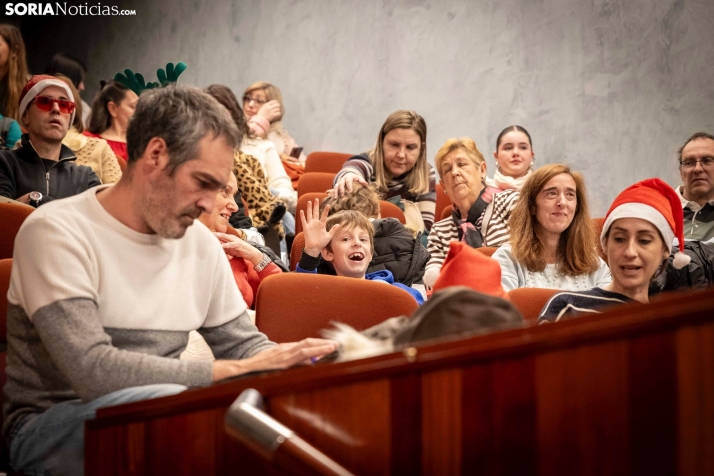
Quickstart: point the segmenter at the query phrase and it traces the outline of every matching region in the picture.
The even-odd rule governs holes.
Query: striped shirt
[[[563,318],[586,313],[599,313],[612,306],[634,302],[630,297],[596,287],[586,291],[569,291],[556,294],[547,302],[540,314],[538,321],[539,324],[545,322],[556,322]]]
[[[399,196],[404,200],[414,202],[421,213],[425,228],[428,233],[434,222],[436,203],[436,190],[435,192],[436,178],[435,172],[431,164],[426,164],[429,168],[429,189],[426,193],[415,195],[409,192],[406,187],[406,174],[396,178],[397,180],[387,181],[387,191],[380,190],[383,195],[382,199],[387,200],[392,197]],[[340,171],[335,177],[333,184],[336,184],[346,173],[355,173],[370,183],[374,183],[376,179],[372,165],[367,153],[352,156],[345,164]]]
[[[491,247],[498,247],[509,241],[509,232],[508,221],[519,196],[519,192],[510,189],[496,194],[487,208],[476,223],[476,227],[480,229],[484,238],[484,246]],[[434,224],[428,238],[427,248],[431,257],[425,269],[433,268],[440,269],[447,254],[451,242],[458,241],[458,229],[452,217],[448,217]]]

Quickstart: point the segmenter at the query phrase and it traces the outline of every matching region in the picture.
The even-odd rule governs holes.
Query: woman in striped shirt
[[[440,178],[440,182],[453,204],[452,216],[435,223],[428,239],[428,250],[431,257],[426,266],[424,282],[429,289],[437,279],[451,242],[456,241],[464,241],[472,247],[499,246],[509,240],[508,219],[519,195],[517,191],[508,189],[486,198],[486,164],[483,156],[472,139],[465,137],[457,139],[449,139],[436,154],[435,162]]]
[[[397,196],[401,197],[407,222],[407,227],[420,232],[429,232],[434,221],[436,195],[435,188],[435,172],[426,159],[426,124],[423,118],[414,111],[398,110],[390,115],[381,128],[374,148],[366,153],[354,156],[347,161],[334,179],[334,188],[328,192],[336,199],[347,191],[352,192],[352,182],[358,182],[365,186],[369,183],[374,183],[378,192],[387,200]]]

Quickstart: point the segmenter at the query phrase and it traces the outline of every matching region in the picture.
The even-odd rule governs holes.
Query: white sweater
[[[550,288],[573,291],[578,290],[587,290],[597,287],[602,288],[611,283],[612,279],[608,265],[599,257],[600,268],[593,273],[574,276],[570,276],[557,272],[555,265],[550,263],[542,272],[531,272],[513,257],[511,245],[508,243],[503,245],[491,257],[498,261],[501,267],[501,273],[502,285],[505,291],[523,287],[532,288]]]

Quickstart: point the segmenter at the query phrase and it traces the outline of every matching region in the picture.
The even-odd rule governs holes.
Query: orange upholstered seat
[[[521,313],[526,320],[533,319],[537,319],[546,303],[552,296],[561,291],[558,289],[534,288],[518,288],[508,292],[508,296],[511,301]]]
[[[444,208],[441,213],[439,220],[442,220],[451,216],[453,212],[453,204],[450,204]]]
[[[0,386],[4,386],[6,382],[6,356],[7,334],[6,330],[7,324],[7,308],[8,304],[7,297],[10,279],[12,264],[13,259],[2,259],[0,262],[0,344],[3,348],[0,351]],[[0,435],[0,452],[4,453],[7,451],[5,439]],[[0,404],[4,403],[2,395],[0,393]],[[0,424],[3,423],[1,415],[0,417]],[[3,454],[0,457],[7,456]]]
[[[302,232],[298,232],[295,237],[292,244],[290,254],[290,270],[295,271],[296,267],[299,262],[301,255],[305,245],[304,235]]]
[[[302,231],[302,222],[301,218],[300,211],[305,211],[307,207],[308,202],[314,201],[312,200],[319,199],[321,203],[328,195],[324,192],[315,192],[305,193],[304,195],[300,195],[296,207],[296,216],[295,214],[296,226],[295,233],[297,234]]]
[[[2,231],[0,234],[0,259],[12,258],[15,238],[22,224],[27,217],[35,208],[17,203],[0,203],[0,223],[2,227]]]
[[[335,152],[312,152],[307,157],[305,164],[305,173],[316,172],[324,172],[336,174],[340,171],[343,165],[352,155],[350,154]]]
[[[493,255],[498,248],[496,247],[481,247],[479,248],[474,248],[478,251],[490,257]]]
[[[444,209],[452,204],[451,200],[445,192],[441,184],[437,183],[436,186],[436,200],[435,217],[441,217]]]
[[[320,337],[319,331],[329,327],[332,321],[343,322],[359,330],[365,329],[392,317],[411,314],[418,306],[414,298],[404,290],[382,283],[353,278],[301,273],[283,273],[267,277],[259,286],[256,303],[256,326],[272,340],[276,342],[290,342],[309,337]]]
[[[323,193],[332,188],[332,184],[336,173],[318,172],[306,172],[299,179],[297,191],[299,197],[307,193],[314,192]]]
[[[396,205],[388,201],[380,200],[380,214],[381,218],[395,218],[403,224],[406,224],[406,219],[404,214],[402,210]]]

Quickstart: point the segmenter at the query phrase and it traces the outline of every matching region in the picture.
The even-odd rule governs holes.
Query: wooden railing
[[[345,363],[320,365],[249,376],[165,398],[100,409],[95,419],[86,423],[86,474],[198,474],[205,476],[224,474],[280,474],[276,464],[225,432],[223,422],[226,411],[240,393],[249,387],[258,390],[265,398],[267,414],[354,474],[549,474],[714,475],[714,292],[708,290],[696,293],[674,294],[647,305],[631,305],[608,312],[543,326],[527,323],[525,328],[421,346],[386,355]]]

